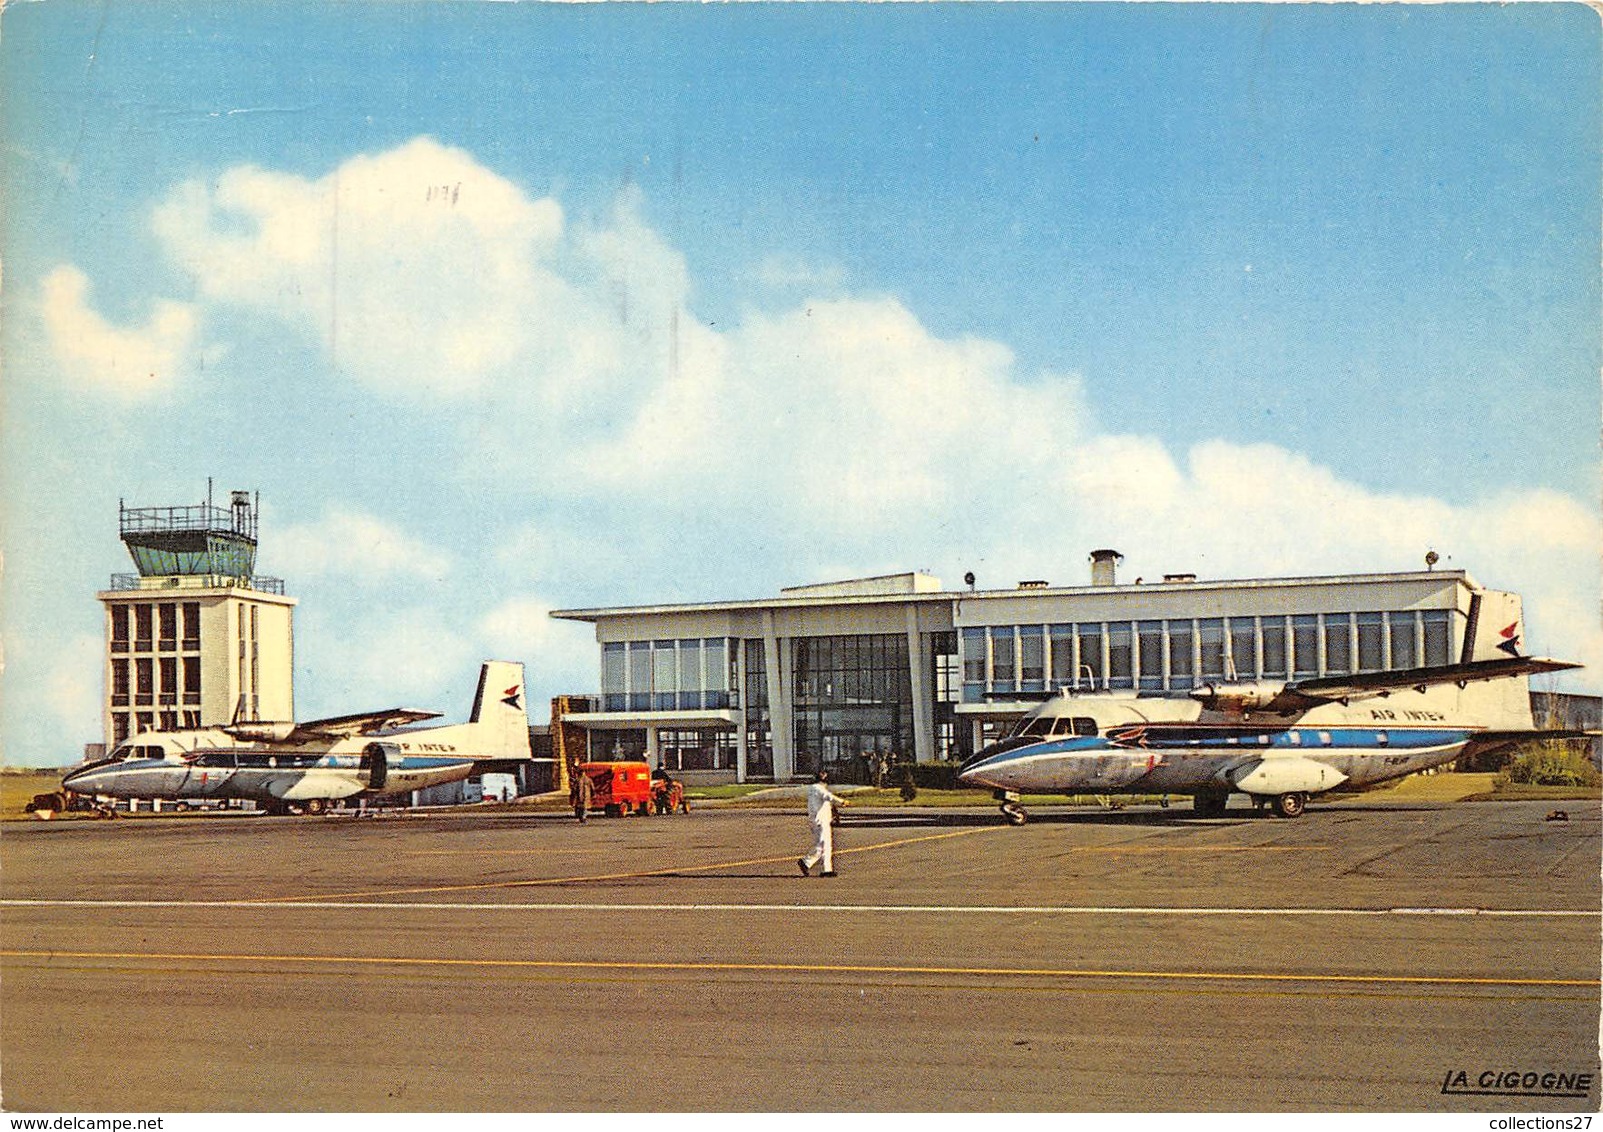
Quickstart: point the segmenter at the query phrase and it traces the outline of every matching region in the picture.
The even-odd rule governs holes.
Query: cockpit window
[[[1098,734],[1098,729],[1094,719],[1087,717],[1059,717],[1054,722],[1052,734],[1062,736],[1070,735],[1077,736],[1094,736]]]
[[[1039,737],[1051,734],[1053,719],[1046,717],[1035,717],[1037,718],[1023,720],[1014,733],[1015,737]]]

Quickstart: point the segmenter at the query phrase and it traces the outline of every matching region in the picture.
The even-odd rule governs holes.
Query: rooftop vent
[[[1175,573],[1173,574],[1165,574],[1163,579],[1166,584],[1184,584],[1195,583],[1198,576],[1194,573]]]
[[[1122,560],[1123,555],[1113,549],[1100,549],[1090,552],[1091,569],[1091,581],[1093,586],[1114,586],[1116,581],[1116,566],[1118,561]]]
[[[1018,583],[1018,589],[1041,589],[1048,588],[1049,584],[1048,580],[1023,580]]]

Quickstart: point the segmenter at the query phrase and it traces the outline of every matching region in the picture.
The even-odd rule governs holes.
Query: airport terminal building
[[[1483,589],[1463,570],[1204,582],[1189,574],[1168,575],[1159,583],[1119,583],[1113,550],[1091,555],[1091,585],[1065,587],[1027,580],[1010,589],[949,591],[934,577],[913,573],[788,588],[771,599],[555,611],[553,617],[593,623],[600,648],[600,693],[582,698],[560,723],[582,728],[591,758],[644,758],[692,781],[787,781],[826,768],[851,775],[874,755],[921,762],[963,759],[994,738],[1049,693],[1062,688],[1180,694],[1202,684],[1234,679],[1287,680],[1425,666],[1494,655],[1500,631],[1522,620],[1519,595]]]

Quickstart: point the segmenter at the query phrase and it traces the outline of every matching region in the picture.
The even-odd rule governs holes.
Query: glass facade
[[[592,731],[588,733],[587,756],[591,761],[642,761],[646,759],[647,745],[647,735],[644,728],[618,730]]]
[[[747,778],[770,778],[774,777],[773,746],[765,644],[762,639],[748,639],[744,641],[745,669],[745,721],[747,740],[746,772]]]
[[[602,648],[602,709],[609,712],[726,709],[738,706],[731,669],[734,655],[733,641],[723,638],[693,638],[685,639],[606,643]]]
[[[661,765],[675,771],[733,772],[743,740],[745,779],[774,778],[777,765],[800,778],[824,768],[856,782],[870,757],[959,759],[971,754],[994,719],[957,713],[957,706],[1035,697],[1062,688],[1180,695],[1205,683],[1313,678],[1450,663],[1465,617],[1446,610],[1379,610],[1362,612],[1302,613],[971,625],[930,633],[921,652],[922,674],[911,673],[907,632],[780,637],[777,663],[763,637],[665,638],[605,643],[601,650],[602,711],[662,713],[661,723],[639,720]],[[143,705],[137,615],[127,618],[128,666],[114,681],[136,708]],[[672,712],[737,709],[734,726],[670,716]],[[929,734],[915,737],[914,683],[923,685],[929,700],[918,713]],[[775,758],[776,722],[780,735],[789,732],[790,759]],[[770,663],[784,682],[779,696],[771,685]],[[166,670],[149,678],[159,689],[169,687]],[[165,638],[170,623],[164,620],[150,630]]]
[[[962,701],[972,704],[1018,692],[1039,690],[1028,686],[1033,671],[1047,672],[1049,688],[1136,689],[1148,692],[1185,691],[1200,684],[1230,680],[1305,679],[1355,672],[1378,671],[1450,664],[1454,613],[1442,610],[1100,622],[1065,624],[969,627],[961,629]]]
[[[660,729],[657,736],[659,765],[671,771],[700,770],[735,770],[737,758],[737,737],[733,731],[705,728],[701,729]]]
[[[809,776],[821,768],[850,767],[867,755],[886,754],[911,759],[913,752],[911,682],[906,634],[876,634],[801,638],[794,640],[794,738],[796,774]],[[1009,685],[1017,678],[1011,636],[1004,654]]]

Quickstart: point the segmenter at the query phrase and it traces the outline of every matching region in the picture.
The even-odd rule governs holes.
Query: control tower
[[[234,491],[229,509],[215,507],[209,500],[201,505],[153,508],[129,508],[119,501],[119,533],[142,578],[206,577],[249,585],[254,576],[259,499],[254,503],[249,492]]]
[[[255,574],[259,499],[244,491],[231,492],[229,507],[213,505],[209,483],[207,500],[202,504],[159,507],[129,507],[119,500],[119,533],[138,573],[112,575],[110,588],[96,595],[106,608],[104,734],[108,749],[136,732],[207,726],[242,720],[293,720],[293,599],[285,595],[283,581]]]

